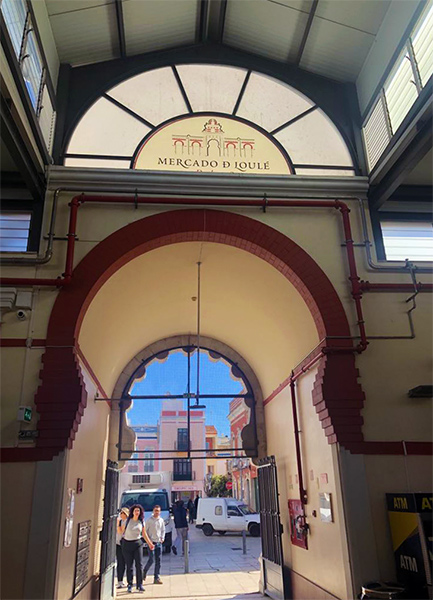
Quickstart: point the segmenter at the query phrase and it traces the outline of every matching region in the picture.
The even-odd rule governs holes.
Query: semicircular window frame
[[[63,165],[72,167],[91,168],[132,169],[135,157],[145,139],[176,119],[213,114],[238,120],[265,134],[280,150],[292,167],[293,175],[342,176],[358,175],[354,152],[336,125],[321,108],[306,96],[286,83],[259,72],[231,66],[192,63],[173,66],[166,66],[146,71],[124,80],[101,95],[84,113],[76,124],[67,141],[67,149],[63,156]]]

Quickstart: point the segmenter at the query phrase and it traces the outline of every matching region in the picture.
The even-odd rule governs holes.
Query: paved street
[[[207,537],[193,525],[190,529],[190,547],[189,574],[184,573],[184,557],[171,554],[162,556],[162,564],[161,577],[164,585],[153,585],[153,567],[144,585],[146,592],[128,594],[126,589],[117,590],[117,597],[123,600],[127,598],[149,598],[187,600],[198,598],[202,600],[258,600],[263,597],[258,593],[259,581],[259,570],[260,538],[253,538],[247,535],[247,555],[242,554],[242,538],[240,534],[228,534],[221,536],[215,533],[212,537]]]

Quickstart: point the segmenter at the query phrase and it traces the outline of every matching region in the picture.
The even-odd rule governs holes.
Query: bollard
[[[189,573],[189,540],[185,538],[184,543],[183,549],[184,551],[185,569],[185,573]]]
[[[246,530],[243,530],[242,533],[242,539],[243,553],[245,556],[246,552]]]

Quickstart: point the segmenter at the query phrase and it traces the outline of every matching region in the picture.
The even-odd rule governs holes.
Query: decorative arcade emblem
[[[134,169],[173,171],[263,174],[292,174],[290,162],[283,149],[270,137],[263,132],[233,117],[203,115],[179,119],[165,125],[145,138],[135,155],[132,165]]]

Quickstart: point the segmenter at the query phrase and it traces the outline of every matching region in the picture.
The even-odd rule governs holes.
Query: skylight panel
[[[143,73],[127,80],[108,91],[108,95],[112,97],[154,125],[158,125],[162,122],[178,115],[187,113],[188,109],[177,81],[171,67],[165,67]]]
[[[138,144],[151,129],[104,98],[99,98],[82,118],[76,128],[69,144],[67,154],[118,155],[132,156]]]
[[[179,65],[177,69],[194,112],[207,111],[211,111],[232,114],[234,108],[238,98],[247,73],[246,69],[214,65]]]
[[[313,102],[292,88],[274,79],[258,73],[252,73],[247,86],[238,110],[236,114],[257,124],[270,132],[314,106]]]

